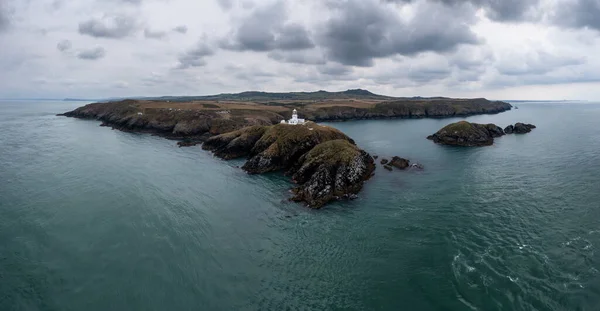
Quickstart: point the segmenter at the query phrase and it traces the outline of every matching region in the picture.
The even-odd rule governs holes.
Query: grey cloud
[[[589,28],[597,30],[600,30],[600,1],[596,0],[574,0],[561,6],[554,19],[557,24],[574,28]]]
[[[278,39],[276,40],[276,44],[279,49],[286,50],[300,50],[313,48],[314,44],[310,38],[308,32],[302,25],[296,24],[289,24],[283,26],[280,31],[278,35]]]
[[[437,4],[422,5],[418,7],[414,17],[408,22],[401,20],[397,13],[383,5],[378,5],[375,1],[361,0],[351,0],[341,3],[334,3],[331,7],[336,14],[325,25],[319,41],[321,46],[325,48],[330,59],[346,65],[361,66],[365,67],[372,66],[374,58],[381,58],[396,55],[415,55],[422,52],[431,51],[441,53],[453,50],[462,44],[480,44],[479,40],[465,22],[474,12],[464,9],[456,10]]]
[[[524,59],[518,59],[516,56],[499,63],[497,67],[499,72],[504,75],[514,76],[529,75],[543,75],[556,70],[562,67],[580,65],[585,63],[585,59],[565,56],[558,56],[543,52],[539,52],[531,55],[527,55]]]
[[[101,38],[110,38],[117,39],[126,37],[132,34],[137,30],[138,26],[137,20],[133,16],[120,15],[116,16],[106,17],[102,19],[92,19],[79,23],[79,33],[85,35]]]
[[[71,49],[72,45],[71,41],[67,40],[61,40],[57,45],[57,49],[61,52],[65,52]]]
[[[89,60],[95,60],[100,59],[104,57],[106,53],[105,49],[101,47],[96,47],[96,48],[85,50],[80,51],[77,55],[78,59]]]
[[[181,25],[176,27],[175,28],[174,26],[173,31],[183,34],[187,33],[188,29],[189,28],[185,25]]]
[[[144,33],[145,38],[156,39],[162,39],[166,37],[167,35],[167,33],[163,31],[153,31],[149,29],[145,28]]]
[[[491,19],[496,21],[507,22],[522,21],[536,18],[535,12],[533,12],[541,0],[431,0],[431,2],[438,2],[448,6],[461,6],[465,4],[468,4],[476,8],[481,8],[485,10],[487,16]],[[386,0],[386,2],[407,3],[417,2],[417,0]]]
[[[3,2],[0,2],[0,32],[2,32],[8,29],[10,24],[10,17],[8,8],[7,3]]]
[[[225,49],[240,51],[255,51],[260,52],[276,50],[299,50],[313,48],[314,44],[310,38],[308,31],[302,25],[294,23],[285,24],[287,16],[285,2],[279,1],[268,5],[254,9],[251,14],[244,19],[236,28],[230,36],[233,39],[226,39],[221,42],[220,46]]]
[[[230,10],[233,6],[234,0],[216,0],[220,7],[225,10]]]
[[[417,70],[412,70],[408,72],[407,76],[411,81],[419,83],[425,83],[433,81],[438,80],[444,79],[450,76],[452,71],[448,68],[439,67],[441,68],[417,68]]]
[[[330,76],[344,76],[349,74],[353,71],[351,67],[344,66],[339,64],[329,64],[325,65],[318,68],[318,71],[322,74]]]
[[[313,50],[309,51],[288,51],[284,52],[280,51],[273,51],[268,54],[268,57],[274,60],[281,62],[297,64],[324,65],[327,61],[324,56]]]
[[[176,69],[186,69],[192,67],[200,67],[206,65],[205,57],[209,56],[214,54],[214,50],[204,41],[200,41],[197,45],[186,52],[180,55],[178,59],[179,63]]]

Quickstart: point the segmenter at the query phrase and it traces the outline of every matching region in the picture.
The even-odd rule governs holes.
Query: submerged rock
[[[278,124],[271,126],[254,126],[209,138],[203,145],[203,149],[212,151],[216,156],[225,159],[248,157],[247,161],[241,168],[252,175],[274,171],[286,171],[299,186],[294,189],[293,201],[306,202],[311,208],[318,208],[337,198],[346,198],[359,192],[362,188],[362,183],[371,176],[374,169],[374,160],[369,154],[355,146],[354,141],[337,129],[325,126],[321,126],[311,122],[301,125]]]
[[[494,138],[504,135],[504,131],[499,127],[493,124],[482,124],[472,123],[465,121],[460,121],[446,126],[434,134],[426,138],[434,141],[436,143],[445,145],[464,146],[488,146],[493,144]]]
[[[391,165],[387,164],[388,165],[384,165],[384,167],[386,170],[393,171],[393,167]]]

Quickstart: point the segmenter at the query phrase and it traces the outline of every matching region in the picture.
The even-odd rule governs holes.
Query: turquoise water
[[[236,167],[241,161],[223,162],[198,148],[177,148],[175,142],[148,135],[125,133],[99,127],[99,122],[53,116],[83,104],[78,102],[0,102],[0,310],[500,310],[597,310],[600,303],[600,166],[600,104],[562,103],[517,104],[520,109],[501,114],[471,117],[469,121],[506,125],[520,121],[538,125],[531,134],[503,136],[491,147],[466,149],[438,146],[424,138],[455,119],[390,120],[329,123],[353,137],[361,147],[378,156],[402,156],[426,165],[423,172],[389,172],[379,169],[356,201],[337,203],[317,212],[286,201],[291,184],[281,175],[248,176]]]

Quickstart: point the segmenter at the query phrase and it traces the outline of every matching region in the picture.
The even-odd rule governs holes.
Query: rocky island
[[[242,169],[251,174],[258,174],[276,171],[281,171],[292,177],[292,181],[298,185],[293,191],[294,195],[291,200],[307,203],[311,208],[320,208],[327,203],[333,200],[343,198],[353,198],[362,188],[364,182],[371,177],[375,168],[373,158],[366,152],[359,149],[349,137],[336,129],[310,122],[300,125],[279,124],[270,126],[253,126],[209,138],[203,145],[203,149],[211,151],[217,156],[225,160],[243,157],[248,158]]]
[[[531,131],[535,126],[530,124],[518,123],[514,125],[510,125],[504,130],[500,127],[494,124],[482,124],[472,123],[465,121],[460,121],[446,126],[434,134],[427,137],[427,139],[432,140],[437,144],[459,146],[488,146],[493,144],[495,138],[514,133],[526,133]]]

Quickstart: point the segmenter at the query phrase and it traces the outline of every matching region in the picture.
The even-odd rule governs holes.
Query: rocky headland
[[[252,126],[224,134],[211,137],[203,144],[202,148],[213,152],[216,156],[226,160],[243,157],[249,158],[241,168],[251,174],[258,174],[276,171],[281,171],[290,176],[298,186],[294,188],[292,200],[306,203],[313,208],[320,208],[332,200],[344,198],[352,198],[362,189],[363,183],[371,177],[375,168],[373,159],[367,152],[360,150],[348,136],[336,129],[311,122],[301,125],[280,124],[269,126]]]
[[[427,139],[433,140],[436,144],[459,146],[488,146],[493,144],[495,138],[514,133],[526,133],[531,131],[536,126],[529,124],[518,123],[515,125],[510,125],[504,130],[500,127],[494,124],[484,124],[472,123],[465,121],[460,121],[446,126],[434,134],[427,137]]]

